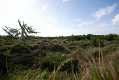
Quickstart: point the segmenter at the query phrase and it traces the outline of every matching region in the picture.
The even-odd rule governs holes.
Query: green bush
[[[11,59],[10,59],[12,63],[19,64],[28,65],[32,65],[34,61],[35,56],[34,55],[33,57],[34,53],[32,53],[31,48],[32,47],[26,44],[16,44],[18,45],[14,45],[11,49],[10,51],[11,57]]]
[[[78,72],[79,70],[79,66],[80,68],[79,63],[77,60],[70,60],[67,62],[68,59],[63,55],[61,54],[51,54],[47,56],[42,60],[41,65],[41,70],[47,70],[51,72],[51,71],[56,70],[57,70],[58,67],[60,66],[60,67],[59,71],[63,71],[72,72],[73,71],[74,72]]]

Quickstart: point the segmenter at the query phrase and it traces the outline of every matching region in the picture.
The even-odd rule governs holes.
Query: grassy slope
[[[8,73],[7,77],[2,77],[6,80],[118,80],[119,78],[119,42],[117,38],[115,39],[110,40],[110,38],[106,39],[102,38],[100,40],[92,39],[94,38],[88,39],[85,38],[81,39],[77,36],[76,38],[75,36],[73,37],[47,38],[33,38],[29,40],[26,40],[25,43],[19,40],[4,38],[0,38],[0,47],[1,53],[8,57],[8,69],[9,73]],[[80,70],[76,73],[75,73],[72,71],[69,72],[65,71],[60,71],[60,68],[71,60],[78,60],[78,62],[80,65]],[[41,69],[37,64],[42,64],[43,65],[47,63],[54,64],[54,66],[58,66],[51,71],[48,71],[49,68],[47,68],[52,66],[48,65],[46,68],[45,68]],[[28,49],[29,53],[25,54],[27,51],[23,51],[23,49],[26,50]],[[32,55],[36,53],[38,53],[38,55]],[[46,55],[41,55],[43,53]],[[18,61],[16,62],[16,64],[14,60]],[[9,59],[10,60],[10,64],[9,61]],[[26,55],[29,54],[28,56]],[[35,64],[36,66],[33,65]]]

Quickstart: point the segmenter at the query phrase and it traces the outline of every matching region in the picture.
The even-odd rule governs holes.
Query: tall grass
[[[119,80],[119,62],[118,64],[119,60],[119,51],[115,52],[112,52],[112,54],[109,54],[105,56],[101,55],[104,54],[101,50],[101,48],[99,48],[99,50],[98,57],[95,58],[94,56],[90,56],[85,54],[80,54],[77,52],[78,56],[79,55],[77,59],[80,60],[79,61],[80,65],[81,66],[79,71],[75,72],[60,71],[60,69],[64,64],[73,59],[76,59],[74,56],[73,58],[73,54],[76,55],[76,53],[74,53],[71,55],[70,56],[72,57],[68,57],[68,59],[60,64],[58,68],[51,72],[50,72],[46,70],[42,71],[43,70],[28,70],[18,73],[12,74],[14,73],[8,74],[8,77],[4,80]]]
[[[51,72],[50,72],[47,70],[33,69],[35,70],[31,69],[15,73],[10,73],[5,77],[0,79],[3,80],[3,79],[6,80],[119,80],[119,50],[118,50],[115,52],[110,52],[110,54],[104,53],[104,51],[100,48],[100,44],[99,43],[98,53],[97,51],[96,56],[93,56],[93,54],[91,54],[91,52],[87,50],[86,53],[88,54],[85,54],[85,51],[82,51],[80,50],[72,52],[72,54],[68,55],[67,53],[66,55],[67,57],[65,61],[61,62],[58,67]],[[75,59],[79,61],[80,65],[81,66],[79,71],[75,72],[71,71],[71,72],[64,71],[60,71],[60,70],[64,64],[69,62],[70,61],[72,60]]]

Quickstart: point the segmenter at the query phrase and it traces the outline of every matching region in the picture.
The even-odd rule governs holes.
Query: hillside
[[[87,35],[79,35],[75,36],[75,35],[70,36],[50,37],[34,37],[34,36],[27,38],[29,39],[22,40],[18,38],[12,38],[8,36],[0,36],[0,74],[1,80],[118,80],[119,78],[119,35],[114,34],[106,35],[95,35],[89,34]]]

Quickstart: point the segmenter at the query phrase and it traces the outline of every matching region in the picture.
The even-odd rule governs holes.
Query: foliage
[[[19,25],[20,29],[20,33],[21,31],[20,35],[21,39],[23,39],[27,38],[29,34],[38,33],[34,31],[31,26],[29,26],[23,22],[22,24],[20,20],[18,20]]]
[[[20,33],[18,29],[12,28],[5,26],[6,27],[2,29],[11,37],[14,38],[18,38],[18,37]]]
[[[32,36],[31,39],[25,39],[25,42],[21,42],[20,40],[16,38],[16,39],[9,38],[8,36],[0,36],[0,63],[0,67],[2,66],[1,71],[5,71],[5,75],[1,73],[1,75],[4,79],[5,80],[117,80],[119,79],[118,74],[119,76],[119,64],[118,66],[119,60],[119,36],[117,35],[94,35],[88,34],[90,35],[85,35],[60,37],[36,37]],[[6,58],[1,58],[3,56]]]
[[[13,38],[18,38],[19,37],[23,40],[29,36],[31,34],[36,33],[38,33],[34,31],[31,26],[29,26],[23,22],[22,22],[19,20],[18,19],[19,29],[13,28],[12,28],[5,26],[6,27],[2,29],[9,35],[7,36],[9,36]]]

